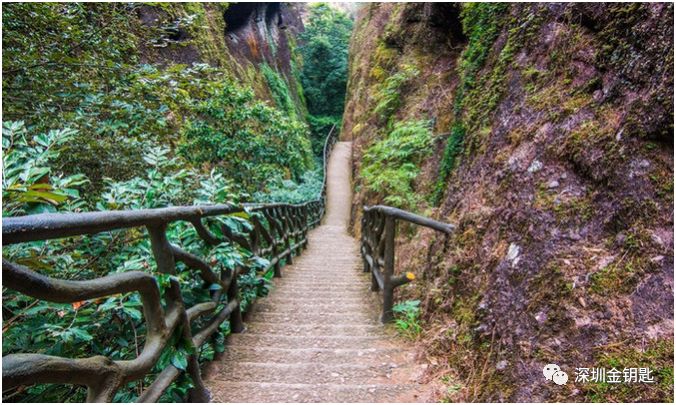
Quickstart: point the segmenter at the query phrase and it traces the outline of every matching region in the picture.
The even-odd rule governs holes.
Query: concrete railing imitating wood
[[[385,323],[394,319],[392,310],[394,289],[413,280],[415,276],[411,273],[394,276],[396,221],[399,220],[427,227],[443,233],[449,234],[454,230],[454,226],[392,207],[379,205],[369,207],[365,206],[363,212],[361,234],[361,250],[365,272],[370,272],[372,279],[372,291],[382,291],[383,299],[383,308],[380,320]]]
[[[321,192],[317,199],[303,204],[273,204],[213,205],[122,211],[30,215],[2,219],[3,245],[99,233],[113,230],[143,227],[147,230],[158,273],[175,276],[177,261],[197,271],[210,292],[210,300],[186,309],[177,279],[170,276],[170,284],[162,297],[156,278],[151,274],[138,271],[125,272],[85,281],[72,281],[44,276],[26,267],[4,260],[2,266],[3,286],[41,300],[59,303],[71,303],[125,293],[136,292],[140,295],[147,332],[143,349],[134,360],[115,360],[102,356],[74,359],[31,353],[9,354],[2,358],[2,375],[3,391],[16,387],[42,383],[81,385],[88,388],[87,402],[109,402],[120,387],[128,383],[144,378],[155,366],[174,333],[181,333],[183,339],[175,340],[191,342],[197,350],[189,356],[186,370],[195,385],[190,392],[190,401],[208,402],[209,394],[202,381],[198,360],[201,346],[215,333],[223,322],[229,319],[231,332],[237,333],[243,330],[237,279],[243,268],[223,268],[219,273],[207,261],[182,249],[168,240],[166,231],[169,224],[179,221],[190,222],[199,236],[209,246],[225,242],[239,245],[259,257],[269,259],[263,273],[272,269],[276,277],[281,276],[281,262],[290,263],[307,245],[307,231],[321,222],[326,206],[326,174],[328,158],[337,137],[333,127],[326,140],[323,152],[324,178]],[[139,396],[140,402],[155,402],[183,371],[169,364]],[[244,234],[236,232],[220,223],[221,238],[213,233],[205,222],[214,217],[247,212],[253,229]],[[191,321],[210,315],[210,319],[201,330],[192,330]]]

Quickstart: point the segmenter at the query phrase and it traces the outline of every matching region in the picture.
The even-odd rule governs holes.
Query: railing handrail
[[[419,215],[394,207],[382,205],[376,205],[372,206],[364,206],[364,212],[377,211],[389,216],[402,220],[426,227],[449,234],[454,231],[455,226],[451,224],[445,223],[426,217]]]
[[[144,377],[157,362],[162,352],[168,345],[172,334],[180,330],[183,338],[199,348],[218,330],[219,325],[229,319],[231,333],[243,331],[237,277],[243,266],[221,269],[219,275],[215,266],[169,242],[167,235],[167,224],[178,221],[189,221],[198,235],[208,246],[226,242],[236,244],[249,251],[255,256],[269,258],[262,272],[274,269],[274,276],[279,278],[283,261],[289,264],[308,244],[307,231],[320,222],[325,212],[326,174],[328,157],[335,142],[334,125],[325,140],[323,158],[324,178],[318,198],[301,204],[271,203],[223,204],[96,212],[42,214],[2,218],[3,245],[96,233],[125,228],[146,227],[158,273],[175,275],[177,261],[196,271],[207,285],[218,285],[219,289],[210,292],[211,300],[186,308],[177,279],[170,277],[170,287],[161,298],[156,278],[150,273],[138,271],[123,272],[83,281],[71,281],[44,276],[27,267],[3,260],[3,286],[42,300],[66,303],[137,291],[141,298],[147,330],[146,344],[134,360],[113,360],[102,356],[74,359],[31,353],[8,354],[2,359],[3,389],[39,383],[56,383],[88,386],[87,402],[110,401],[117,390],[127,383]],[[202,222],[202,218],[234,214],[240,212],[259,213],[250,217],[252,229],[242,233],[235,232],[226,225],[221,225],[222,237],[218,237]],[[157,401],[165,390],[183,371],[169,364],[138,398],[142,402]],[[195,385],[190,391],[190,399],[205,403],[210,399],[201,378],[198,351],[188,358],[187,372]],[[214,315],[202,329],[192,333],[191,321],[207,315]]]
[[[328,160],[328,155],[336,141],[334,136],[332,136],[336,126],[335,123],[331,128],[325,140],[323,150],[323,174],[321,192],[319,198],[323,198],[326,194],[327,182]]]
[[[173,222],[182,220],[187,221],[213,216],[233,214],[235,213],[281,207],[298,208],[314,203],[321,203],[320,198],[299,204],[281,203],[260,204],[252,203],[247,203],[239,205],[223,204],[208,205],[178,206],[151,209],[98,211],[75,213],[53,213],[37,214],[14,217],[7,217],[2,219],[2,244],[7,245],[32,241],[55,239],[88,234],[92,234],[114,230]]]
[[[54,239],[87,234],[91,234],[119,229],[137,227],[183,220],[189,221],[197,218],[220,215],[225,215],[243,211],[244,207],[228,204],[220,205],[182,206],[150,209],[97,211],[77,213],[49,213],[3,218],[2,225],[3,245],[32,241]]]
[[[446,234],[454,232],[455,226],[393,207],[382,205],[373,206],[364,206],[363,211],[361,235],[361,250],[365,273],[371,273],[372,282],[371,291],[382,291],[383,301],[383,307],[381,318],[382,323],[392,321],[393,314],[394,289],[401,285],[411,282],[415,277],[412,273],[396,276],[394,275],[395,259],[396,220],[400,220],[427,227]]]

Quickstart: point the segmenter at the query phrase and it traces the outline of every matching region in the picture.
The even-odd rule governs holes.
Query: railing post
[[[286,249],[288,250],[288,254],[286,258],[286,263],[292,265],[293,263],[293,256],[294,252],[292,250],[292,245],[290,236],[291,230],[290,223],[291,225],[290,215],[287,207],[281,209],[282,216],[283,220],[284,237]]]
[[[195,403],[200,403],[209,402],[211,396],[209,391],[205,386],[201,374],[199,363],[198,354],[197,350],[187,358],[187,370],[193,382],[193,387],[189,390],[188,397],[189,401]],[[191,325],[186,312],[179,285],[177,279],[172,279],[170,282],[169,294],[182,309],[180,312],[181,322],[180,320],[182,337],[187,342],[193,342],[193,337],[191,329]]]
[[[385,231],[384,229],[385,245],[384,270],[383,277],[383,310],[381,320],[384,323],[391,321],[393,318],[392,308],[393,304],[393,293],[394,287],[391,281],[394,270],[394,257],[396,225],[394,217],[387,215],[385,221]]]
[[[229,319],[230,325],[230,331],[233,333],[240,333],[244,331],[244,325],[242,320],[241,307],[241,303],[239,302],[238,289],[238,285],[239,267],[234,270],[227,270],[231,272],[231,278],[227,294],[228,303],[233,300],[237,300],[237,306],[232,312]]]
[[[302,236],[304,241],[302,247],[303,249],[307,249],[308,243],[308,237],[309,223],[311,220],[310,215],[310,211],[309,206],[305,205],[302,207],[303,227],[303,232]]]
[[[158,272],[172,275],[176,274],[175,261],[169,242],[166,235],[167,224],[163,223],[159,225],[147,226],[151,242],[151,247],[155,260],[156,260]]]
[[[303,236],[302,229],[300,226],[300,218],[301,212],[300,208],[295,207],[292,208],[293,214],[292,218],[293,218],[292,222],[295,235],[296,233],[295,242],[296,246],[295,251],[296,256],[299,256],[302,252],[302,245],[300,242]]]
[[[151,241],[151,247],[158,267],[158,271],[165,274],[176,275],[176,261],[166,234],[167,225],[163,223],[161,224],[147,227]],[[191,354],[187,360],[187,371],[193,381],[194,386],[189,390],[189,398],[191,402],[207,402],[210,398],[210,394],[203,382],[197,354]],[[171,279],[169,288],[166,294],[166,298],[170,307],[180,307],[180,319],[182,337],[186,341],[192,343],[193,339],[190,323],[186,313],[184,304],[177,279]]]
[[[277,239],[273,239],[273,256],[278,259],[274,265],[274,277],[277,278],[281,278],[282,276],[281,266],[279,258],[276,256],[278,256],[280,252],[278,251],[280,250],[278,246]]]
[[[363,264],[363,273],[367,273],[371,271],[370,267],[366,258],[366,256],[368,253],[368,247],[367,245],[369,229],[368,226],[367,214],[365,212],[361,221],[361,245]]]

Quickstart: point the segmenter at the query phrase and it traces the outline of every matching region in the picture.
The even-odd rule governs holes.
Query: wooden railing
[[[396,221],[399,220],[427,227],[448,234],[453,231],[454,226],[414,214],[403,210],[387,206],[378,205],[364,208],[362,222],[361,250],[365,272],[371,272],[372,282],[371,291],[382,291],[383,305],[381,320],[385,324],[393,319],[393,296],[395,288],[412,281],[415,277],[412,273],[394,275],[395,261],[395,251]]]
[[[3,391],[16,387],[42,383],[68,384],[87,386],[87,402],[109,402],[120,387],[145,377],[156,364],[175,333],[180,333],[183,342],[191,342],[197,350],[188,357],[187,371],[194,385],[189,394],[191,401],[208,402],[209,394],[202,381],[198,360],[201,347],[218,329],[223,322],[229,319],[231,332],[237,333],[243,330],[237,277],[245,268],[223,268],[218,274],[210,263],[182,249],[168,240],[166,231],[169,224],[179,221],[188,221],[206,245],[217,245],[224,242],[236,244],[269,261],[263,272],[273,270],[276,277],[281,276],[281,262],[291,263],[307,244],[307,231],[319,223],[325,212],[327,162],[337,136],[332,128],[325,142],[323,153],[324,177],[321,193],[317,199],[303,204],[274,204],[214,205],[123,211],[29,215],[2,219],[3,245],[98,233],[120,229],[143,227],[147,230],[158,272],[175,276],[177,261],[198,272],[210,292],[211,300],[185,308],[178,280],[170,277],[170,284],[162,297],[156,278],[151,274],[139,271],[131,271],[84,281],[71,281],[48,277],[23,266],[4,260],[2,266],[3,286],[41,300],[59,303],[73,303],[123,293],[138,292],[141,298],[147,333],[142,351],[134,360],[115,360],[102,356],[74,359],[38,354],[7,354],[2,361],[2,375]],[[183,371],[170,363],[140,395],[139,402],[155,402]],[[226,238],[220,238],[210,230],[209,218],[247,212],[253,227],[248,233],[238,233],[221,223],[220,230]],[[210,315],[210,320],[199,330],[192,330],[191,321]],[[221,287],[212,290],[213,284]]]

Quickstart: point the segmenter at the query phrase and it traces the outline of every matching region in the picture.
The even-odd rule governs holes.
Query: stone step
[[[414,389],[411,385],[403,384],[292,384],[269,382],[220,382],[217,388],[212,388],[212,402],[235,402],[246,403],[269,402],[397,402],[397,399]]]
[[[287,322],[280,323],[272,322],[247,322],[247,331],[251,333],[265,333],[294,336],[307,336],[308,334],[325,335],[343,335],[366,336],[377,336],[386,337],[382,326],[375,323],[321,324],[291,324]]]
[[[321,283],[327,281],[338,283],[347,284],[364,283],[366,279],[358,276],[363,273],[351,270],[348,272],[328,272],[322,269],[318,269],[313,271],[308,270],[304,270],[301,272],[284,271],[284,268],[282,271],[282,277],[274,280],[275,282],[298,281],[317,283]]]
[[[363,265],[363,261],[354,259],[346,260],[332,260],[329,258],[306,256],[308,257],[299,257],[298,263],[294,261],[294,264],[287,267],[287,269],[294,271],[311,271],[324,270],[336,273],[344,273],[351,272],[355,269],[361,268]],[[316,255],[321,255],[321,253],[316,253]]]
[[[277,383],[296,384],[386,384],[391,382],[392,372],[397,364],[390,363],[356,364],[358,363],[324,364],[312,362],[290,363],[248,362],[235,362],[221,367],[221,372],[213,377],[213,381],[226,382],[273,381]]]
[[[275,279],[273,282],[273,288],[278,290],[283,288],[285,291],[288,290],[301,289],[307,291],[316,290],[318,294],[315,295],[334,292],[341,293],[350,293],[350,292],[362,294],[369,291],[371,283],[359,280],[351,283],[340,283],[309,282],[306,280],[299,280]]]
[[[274,284],[276,289],[289,288],[301,288],[321,290],[325,289],[345,291],[364,291],[367,287],[366,283],[360,282],[335,282],[319,281],[297,280],[288,280],[282,279],[282,281],[275,281]]]
[[[277,295],[278,288],[271,289],[276,293],[269,296],[274,299],[278,296],[284,296],[290,298],[311,298],[315,297],[319,298],[326,297],[330,299],[342,297],[351,298],[369,298],[370,292],[370,286],[363,286],[362,288],[345,291],[340,291],[333,289],[324,289],[320,290],[302,287],[293,287],[285,288]]]
[[[352,313],[359,314],[364,310],[365,306],[364,302],[350,304],[336,303],[334,304],[330,302],[322,303],[318,303],[313,305],[309,305],[305,303],[298,303],[290,302],[286,303],[280,302],[262,302],[256,304],[256,313],[275,312],[295,312],[302,313],[306,312],[311,313]]]
[[[317,282],[321,282],[326,280],[334,282],[353,283],[363,281],[359,278],[360,272],[352,272],[348,273],[342,272],[331,273],[320,270],[322,269],[312,270],[307,270],[290,272],[286,272],[283,276],[284,281],[297,281],[299,280]]]
[[[364,280],[354,277],[339,279],[334,279],[323,277],[317,277],[313,278],[305,277],[300,277],[295,275],[291,275],[283,278],[284,279],[276,279],[273,281],[274,285],[287,287],[291,287],[301,285],[307,285],[310,287],[316,287],[320,288],[324,287],[339,288],[365,287],[370,285],[370,280]]]
[[[239,362],[272,362],[289,363],[312,362],[328,364],[337,364],[353,362],[375,363],[379,364],[392,362],[399,352],[397,348],[378,348],[358,349],[354,348],[342,349],[333,349],[306,347],[298,348],[260,347],[238,346],[227,344],[224,352],[219,359],[219,364],[227,365]]]
[[[258,322],[276,322],[301,323],[335,324],[342,323],[370,323],[378,321],[377,315],[367,313],[364,311],[361,313],[346,313],[326,312],[322,313],[316,312],[300,313],[278,312],[256,312],[250,316],[250,320]]]
[[[338,335],[317,335],[295,336],[272,334],[255,334],[246,332],[239,334],[232,334],[229,338],[229,344],[236,346],[265,347],[294,348],[305,347],[337,349],[369,349],[380,343],[383,339],[379,336]]]
[[[317,304],[322,304],[333,303],[337,304],[341,303],[350,304],[357,304],[366,302],[370,302],[370,300],[362,294],[358,293],[348,294],[337,292],[335,294],[327,295],[304,295],[286,294],[287,290],[281,292],[281,294],[276,294],[263,298],[259,299],[258,303],[290,303],[305,304],[311,306]]]

